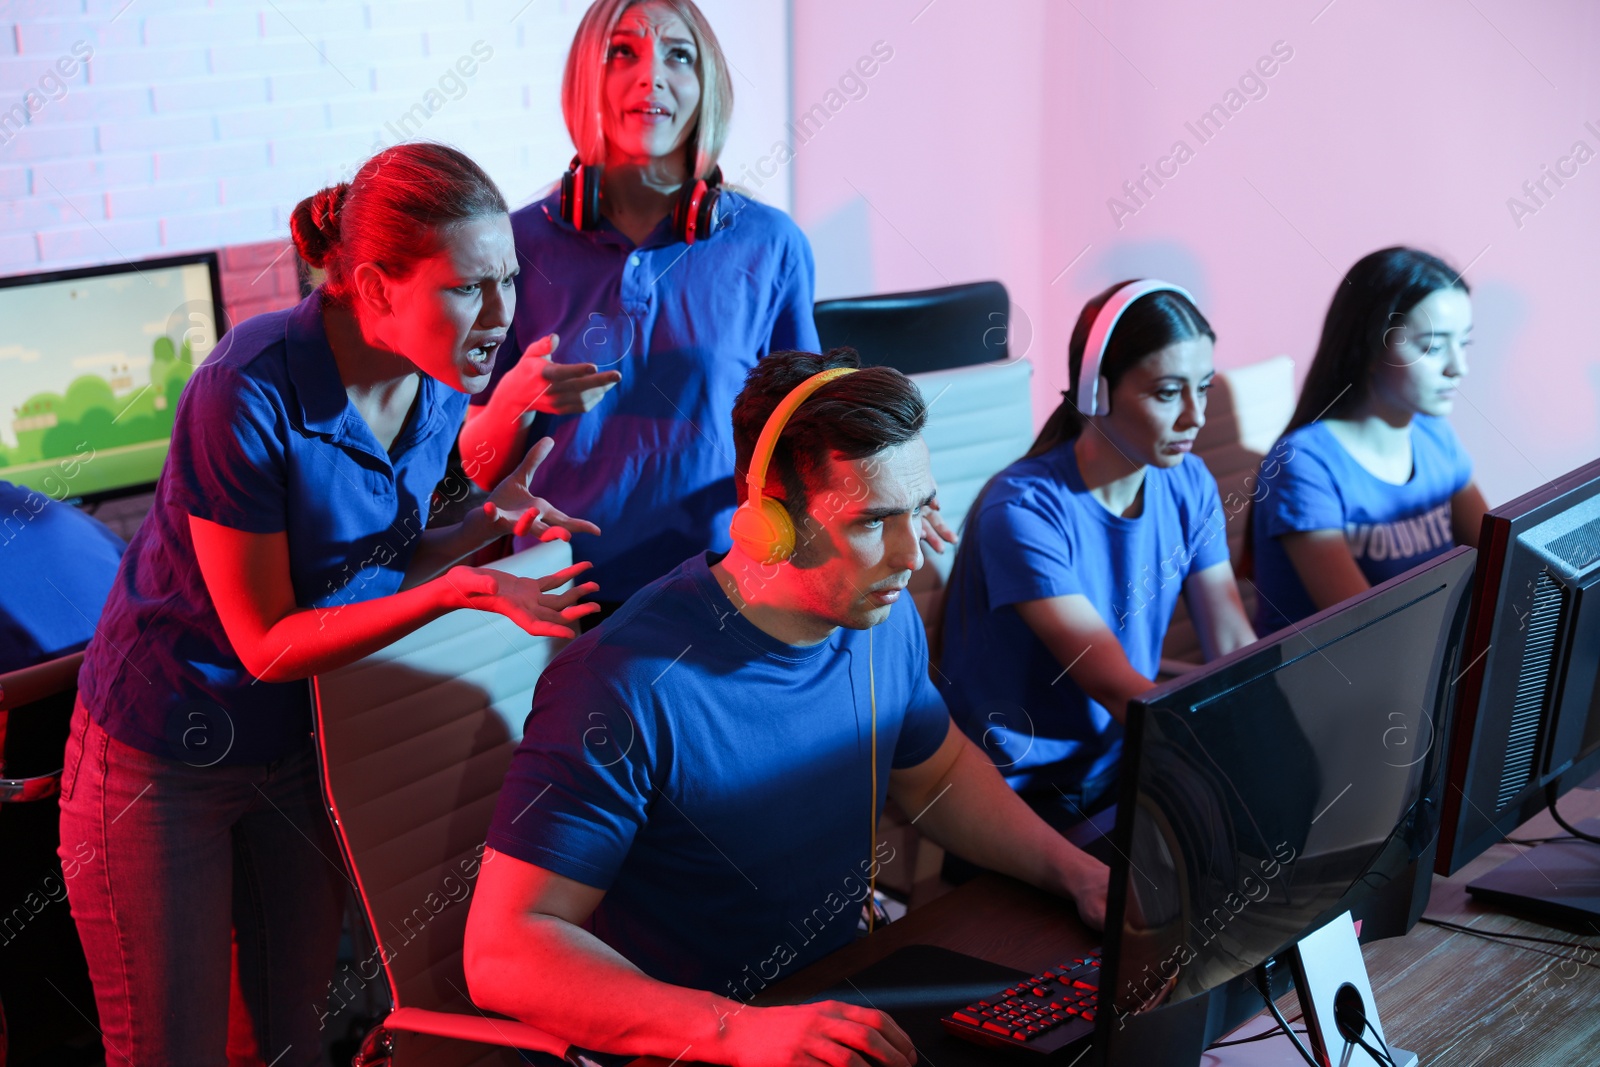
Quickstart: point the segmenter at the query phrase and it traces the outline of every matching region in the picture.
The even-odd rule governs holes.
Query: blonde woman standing
[[[770,351],[819,348],[812,317],[813,259],[807,240],[787,215],[722,186],[717,164],[733,106],[729,68],[709,23],[691,0],[599,0],[585,13],[570,50],[563,80],[562,111],[577,153],[559,191],[511,215],[519,266],[517,311],[489,388],[475,399],[460,444],[467,471],[486,488],[517,466],[531,443],[547,435],[556,439],[555,456],[538,471],[531,491],[553,496],[606,529],[606,538],[574,541],[574,557],[593,562],[608,610],[694,553],[729,549],[726,531],[735,500],[730,412],[748,370]]]

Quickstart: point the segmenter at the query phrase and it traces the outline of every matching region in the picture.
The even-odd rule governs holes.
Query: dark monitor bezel
[[[1472,814],[1466,790],[1476,769],[1476,730],[1484,714],[1485,687],[1489,668],[1488,657],[1497,626],[1503,623],[1501,601],[1507,570],[1519,536],[1529,528],[1554,517],[1563,498],[1592,485],[1600,494],[1600,460],[1593,461],[1485,513],[1480,530],[1478,562],[1473,582],[1473,600],[1463,658],[1467,666],[1458,690],[1447,768],[1447,786],[1443,800],[1440,841],[1435,864],[1437,874],[1451,876],[1546,807],[1547,786],[1554,785],[1558,794],[1600,771],[1600,748],[1552,775],[1541,769],[1513,802],[1495,816],[1483,815],[1488,822],[1476,836],[1468,832]],[[1591,498],[1594,492],[1571,504]]]
[[[1187,689],[1211,682],[1275,647],[1294,640],[1321,647],[1421,600],[1421,588],[1443,579],[1437,573],[1445,567],[1465,567],[1465,561],[1476,554],[1474,548],[1457,546],[1352,598],[1154,688],[1129,703],[1118,791],[1118,812],[1112,840],[1116,845],[1108,895],[1101,982],[1102,991],[1114,987],[1119,961],[1119,935],[1125,915],[1125,889],[1138,792],[1138,757],[1148,709],[1167,703]],[[1408,816],[1420,806],[1436,805],[1445,787],[1448,745],[1467,619],[1465,600],[1473,587],[1469,576],[1463,573],[1448,594],[1453,601],[1446,611],[1447,630],[1439,635],[1442,652],[1430,666],[1439,673],[1430,683],[1433,701],[1435,764]],[[1204,1028],[1204,1044],[1216,1039],[1262,1009],[1260,998],[1236,979],[1210,990],[1211,1010],[1188,1006],[1193,1001],[1206,1002],[1208,994],[1132,1016],[1153,1031]],[[1411,900],[1404,902],[1410,925],[1427,905],[1433,842],[1428,843],[1411,864],[1418,869]],[[1115,1012],[1106,1008],[1104,1026],[1097,1028],[1097,1041],[1105,1054],[1114,1040]],[[1377,929],[1363,931],[1363,941],[1404,933],[1404,929]],[[1313,653],[1307,652],[1280,660],[1274,670]],[[1306,927],[1307,934],[1326,921],[1326,916]],[[1274,957],[1293,946],[1292,940],[1277,951]],[[1170,1024],[1159,1019],[1164,1013],[1173,1017]]]
[[[0,277],[0,290],[88,278],[106,277],[123,274],[204,264],[208,271],[216,332],[218,343],[229,328],[223,303],[219,253],[216,249],[183,254],[108,264]],[[67,501],[90,504],[147,493],[154,490],[157,481],[148,481],[68,496]]]

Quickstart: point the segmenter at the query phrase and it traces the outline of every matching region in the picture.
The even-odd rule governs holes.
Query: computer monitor
[[[1249,983],[1255,970],[1345,910],[1364,921],[1362,940],[1404,933],[1426,906],[1442,785],[1443,744],[1466,623],[1474,550],[1462,547],[1150,692],[1130,705],[1120,787],[1101,987],[1102,1020],[1098,1033],[1107,1062],[1131,1062],[1127,1050],[1113,1054],[1126,1026],[1157,1033],[1163,1013],[1190,1021],[1174,1030],[1192,1050],[1143,1041],[1144,1055],[1164,1047],[1177,1063],[1262,1009],[1262,997]]]
[[[6,324],[0,340],[0,479],[31,487],[56,499],[98,499],[141,491],[154,484],[165,460],[178,396],[196,367],[210,354],[224,327],[216,253],[201,254],[0,279],[0,321]]]
[[[1600,461],[1595,461],[1489,512],[1483,521],[1465,659],[1468,665],[1460,689],[1437,867],[1441,874],[1454,873],[1574,785],[1600,770],[1600,621]]]

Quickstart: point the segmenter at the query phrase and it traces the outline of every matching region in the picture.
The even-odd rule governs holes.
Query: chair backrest
[[[1034,438],[1031,390],[1032,366],[1025,360],[1016,360],[913,375],[929,407],[923,438],[929,447],[942,518],[952,528],[959,531],[977,495],[989,478],[1024,454]],[[942,594],[954,557],[953,548],[941,553],[925,552],[925,567],[914,576],[910,587],[915,602],[931,631],[942,608]]]
[[[999,281],[987,281],[928,290],[828,300],[815,304],[814,319],[823,351],[847,345],[858,350],[865,365],[888,365],[910,375],[1005,360],[1008,353],[1009,296]]]
[[[1294,383],[1294,362],[1288,355],[1281,355],[1217,374],[1209,397],[1205,425],[1197,436],[1194,452],[1201,457],[1216,480],[1226,521],[1230,558],[1237,562],[1243,549],[1250,513],[1249,505],[1256,492],[1259,465],[1288,424],[1297,399]],[[1163,658],[1198,664],[1202,658],[1198,639],[1181,598],[1163,647]],[[1248,580],[1239,583],[1247,614],[1253,614],[1255,592]]]
[[[566,642],[530,636],[498,614],[464,609],[442,617],[359,662],[312,679],[324,791],[349,868],[376,941],[394,1006],[482,1014],[468,999],[462,961],[464,927],[486,835],[506,769],[523,732],[537,677]],[[404,1062],[445,1065],[505,1062],[506,1052],[410,1037]],[[539,577],[571,564],[570,545],[555,540],[488,565],[520,576]]]

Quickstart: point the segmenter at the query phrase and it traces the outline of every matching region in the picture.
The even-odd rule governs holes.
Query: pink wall
[[[1042,420],[1065,385],[1065,342],[1081,302],[1116,279],[1147,273],[1190,285],[1218,332],[1222,368],[1288,352],[1305,368],[1337,278],[1362,254],[1391,243],[1417,244],[1466,269],[1478,320],[1472,367],[1453,421],[1472,454],[1490,503],[1499,503],[1600,454],[1600,359],[1590,312],[1599,283],[1600,89],[1591,60],[1600,41],[1600,11],[1575,0],[1529,8],[1504,0],[1235,2],[1197,5],[1161,0],[984,3],[979,0],[800,0],[793,7],[796,111],[806,110],[877,39],[894,47],[861,99],[852,101],[795,155],[795,215],[814,240],[822,295],[910,289],[996,276],[1010,288],[1019,321],[1014,338],[1039,368],[1035,415]],[[1551,168],[1582,140],[1594,153],[1536,212],[1515,220],[1506,202]],[[1194,154],[1138,204],[1121,189],[1183,139]],[[1293,56],[1230,101],[1225,94],[1276,44]],[[1186,126],[1216,103],[1239,107],[1205,144]],[[1106,201],[1116,195],[1133,211],[1116,220]]]

